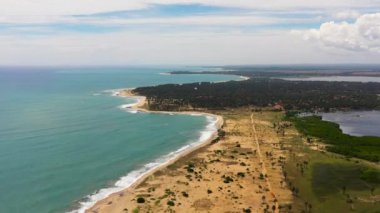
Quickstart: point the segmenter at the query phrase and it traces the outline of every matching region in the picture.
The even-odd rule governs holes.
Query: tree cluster
[[[178,110],[196,108],[221,109],[248,106],[267,107],[269,106],[280,105],[287,110],[324,111],[351,109],[357,110],[362,109],[378,109],[380,106],[380,83],[342,82],[306,81],[289,81],[277,79],[265,78],[257,78],[244,81],[233,81],[218,83],[203,82],[179,85],[177,84],[169,84],[150,87],[141,87],[134,90],[135,93],[146,96],[148,100],[149,107],[154,110]]]

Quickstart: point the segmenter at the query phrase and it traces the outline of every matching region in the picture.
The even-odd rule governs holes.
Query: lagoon
[[[280,79],[295,81],[333,81],[340,82],[338,81],[345,82],[364,82],[362,83],[369,82],[380,82],[380,77],[375,77],[357,76],[317,76],[313,77],[302,77],[282,78]]]
[[[323,119],[324,120],[333,122],[339,124],[343,132],[350,135],[359,136],[376,136],[380,137],[380,111],[352,111],[348,112],[343,112],[323,113],[321,114]]]

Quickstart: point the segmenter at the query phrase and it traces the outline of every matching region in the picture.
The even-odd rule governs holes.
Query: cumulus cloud
[[[180,64],[222,64],[283,63],[377,63],[380,51],[379,14],[358,15],[355,10],[366,13],[362,8],[363,4],[368,8],[380,8],[380,0],[363,0],[359,1],[345,0],[322,0],[318,1],[290,0],[159,0],[0,0],[0,25],[4,25],[0,34],[0,64],[32,64],[36,65],[47,64],[67,64],[71,65],[82,64],[145,64],[149,63]],[[163,14],[143,15],[158,5],[172,5],[175,4],[197,4],[221,7],[244,8],[246,12],[231,12],[192,14]],[[309,24],[325,22],[329,17],[334,17],[334,20],[357,20],[353,23],[341,22],[326,22],[318,29],[298,31],[305,40],[340,49],[359,50],[367,50],[338,55],[332,52],[318,51],[301,39],[289,34],[289,27],[302,28]],[[123,11],[127,16],[100,15],[100,13]],[[331,15],[331,11],[337,11],[343,8],[351,9]]]
[[[380,52],[380,13],[375,13],[373,14],[365,14],[358,17],[354,23],[342,22],[336,22],[332,21],[321,24],[320,29],[312,29],[305,31],[295,31],[295,33],[302,35],[303,39],[308,41],[315,42],[327,47],[331,47],[355,51],[363,51],[363,50],[376,52]]]

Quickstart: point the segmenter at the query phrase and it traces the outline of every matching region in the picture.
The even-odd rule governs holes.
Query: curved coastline
[[[80,207],[71,213],[82,213],[87,212],[92,208],[103,203],[106,198],[113,196],[121,192],[127,192],[135,188],[149,176],[157,171],[166,167],[174,163],[181,158],[191,153],[208,144],[217,137],[218,131],[222,126],[224,121],[222,116],[204,112],[189,111],[183,112],[157,111],[151,111],[145,108],[146,102],[146,96],[138,96],[132,93],[132,88],[123,88],[125,89],[112,90],[112,96],[126,97],[136,99],[135,103],[121,105],[120,108],[126,110],[131,113],[152,113],[169,114],[171,115],[178,114],[194,116],[204,116],[207,118],[208,122],[207,126],[202,130],[198,139],[189,143],[174,151],[153,161],[146,164],[141,168],[132,171],[122,177],[111,187],[101,189],[93,194],[87,196],[87,200],[83,202],[80,202]]]

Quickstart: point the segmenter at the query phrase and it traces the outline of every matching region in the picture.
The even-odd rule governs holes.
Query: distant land
[[[282,68],[280,72],[276,70],[266,71],[255,68],[254,71],[247,71],[248,68],[235,68],[235,71],[203,71],[197,72],[175,71],[169,73],[174,74],[219,74],[244,76],[250,79],[246,81],[235,81],[216,83],[210,83],[206,82],[178,85],[173,84],[161,85],[153,87],[141,87],[134,90],[136,93],[147,96],[151,108],[159,110],[181,110],[189,106],[193,108],[210,108],[219,109],[227,107],[255,106],[260,107],[272,106],[276,105],[287,110],[320,111],[372,109],[379,109],[380,105],[380,84],[372,82],[363,83],[361,82],[337,82],[315,81],[289,81],[277,78],[289,77],[328,76],[355,76],[361,74],[360,76],[380,76],[380,67],[369,71],[347,71],[336,70],[325,72],[319,72],[314,69],[304,70],[303,69],[297,70]]]
[[[118,212],[122,211],[143,212],[181,212],[185,210],[191,212],[201,211],[212,212],[230,211],[241,212],[345,212],[355,211],[364,212],[380,212],[380,206],[380,157],[380,137],[369,136],[359,137],[343,133],[338,124],[322,120],[318,113],[325,112],[380,109],[380,83],[372,82],[351,82],[303,81],[278,79],[286,77],[341,76],[357,76],[380,77],[380,70],[377,66],[359,70],[355,68],[335,69],[331,68],[297,67],[260,68],[245,66],[227,66],[215,71],[173,71],[168,73],[181,75],[198,74],[218,74],[243,76],[247,80],[213,83],[205,82],[182,84],[171,84],[143,87],[125,91],[127,96],[144,97],[144,102],[138,104],[137,110],[156,112],[206,112],[223,117],[224,122],[217,137],[213,141],[142,179],[140,183],[122,192],[114,194],[92,207],[88,212]]]

